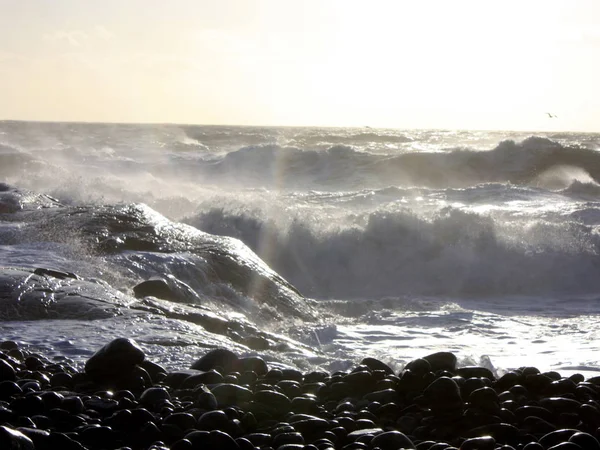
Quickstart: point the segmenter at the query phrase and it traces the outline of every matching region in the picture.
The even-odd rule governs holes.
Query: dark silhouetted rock
[[[5,450],[35,450],[34,444],[32,440],[20,431],[13,429],[7,426],[0,426],[0,449]]]
[[[236,354],[230,350],[222,348],[218,348],[210,351],[192,364],[191,369],[204,371],[208,371],[214,369],[221,372],[227,373],[235,369],[238,358]]]
[[[455,355],[449,352],[438,352],[427,356],[426,355],[423,359],[427,360],[431,367],[431,371],[435,372],[439,370],[446,370],[450,372],[455,372],[456,368],[457,359]]]
[[[86,362],[85,369],[86,373],[90,375],[95,382],[99,383],[108,382],[116,379],[120,379],[127,376],[131,373],[135,366],[143,362],[145,357],[144,353],[134,340],[126,338],[119,338],[110,342],[99,350]]]
[[[379,447],[382,450],[396,450],[401,448],[408,449],[415,449],[413,442],[404,434],[398,431],[389,431],[377,435],[371,440],[370,445],[371,448]]]

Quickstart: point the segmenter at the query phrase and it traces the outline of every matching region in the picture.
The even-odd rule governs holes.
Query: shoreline
[[[398,374],[378,359],[365,358],[352,371],[327,373],[320,371],[303,373],[299,370],[270,367],[261,356],[239,357],[236,353],[222,348],[208,351],[188,369],[171,370],[149,361],[141,348],[131,339],[119,338],[108,343],[87,360],[84,370],[77,370],[66,357],[51,360],[42,355],[32,353],[10,340],[0,343],[0,442],[3,448],[130,449],[177,450],[203,448],[306,450],[338,448],[395,450],[399,448],[436,449],[500,448],[507,450],[548,448],[600,448],[597,440],[600,423],[600,377],[586,378],[579,373],[566,378],[555,372],[542,373],[532,366],[509,372],[497,379],[489,369],[474,366],[457,368],[456,356],[448,352],[440,352],[412,361]]]

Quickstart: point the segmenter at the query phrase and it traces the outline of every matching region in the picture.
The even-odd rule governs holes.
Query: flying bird
[[[549,118],[557,118],[557,116],[548,112],[545,113],[547,114]]]

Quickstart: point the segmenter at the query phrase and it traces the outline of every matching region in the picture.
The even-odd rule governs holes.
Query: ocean
[[[53,358],[69,358],[80,365],[104,344],[117,337],[135,338],[150,359],[171,368],[187,367],[209,348],[224,346],[242,355],[261,354],[273,365],[303,369],[347,370],[366,356],[377,357],[398,371],[409,361],[437,351],[454,351],[462,365],[482,365],[499,374],[522,365],[568,373],[599,374],[600,360],[597,344],[600,333],[600,134],[533,132],[351,128],[305,128],[12,122],[0,122],[0,340],[13,340]],[[141,294],[140,282],[159,278],[158,287]]]

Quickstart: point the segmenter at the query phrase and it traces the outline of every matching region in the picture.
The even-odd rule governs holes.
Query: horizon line
[[[125,125],[148,126],[186,126],[209,127],[228,127],[251,128],[319,128],[332,129],[341,128],[375,130],[428,130],[451,131],[475,131],[498,132],[513,132],[534,133],[538,132],[549,133],[577,133],[600,134],[600,131],[574,130],[544,130],[522,129],[501,129],[479,128],[417,127],[398,127],[362,125],[363,126],[349,125],[344,126],[338,125],[276,125],[254,124],[229,124],[223,123],[219,124],[203,123],[158,122],[131,122],[127,121],[105,122],[90,120],[38,120],[16,119],[0,119],[0,123],[24,123],[57,124],[92,125]]]

